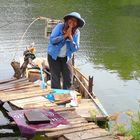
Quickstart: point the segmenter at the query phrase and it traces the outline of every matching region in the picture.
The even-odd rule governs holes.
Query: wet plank
[[[63,135],[65,139],[66,138],[68,140],[84,140],[88,139],[93,140],[91,139],[99,140],[97,138],[102,138],[100,140],[106,140],[103,138],[109,135],[109,133],[105,130],[100,128],[96,128],[94,129],[84,130],[83,128],[83,131],[74,132],[72,133],[68,133]]]
[[[55,138],[60,136],[66,133],[69,133],[83,130],[88,129],[95,128],[99,127],[93,123],[92,124],[90,123],[82,123],[80,124],[76,124],[64,125],[53,128],[43,129],[38,129],[37,132],[44,132],[46,136],[48,136],[50,138],[55,137]]]
[[[94,128],[98,128],[98,126],[93,123],[82,123],[84,124],[80,123],[82,124],[78,124],[70,125],[68,128],[68,126],[63,129],[61,129],[61,126],[57,131],[53,132],[46,132],[48,133],[44,134],[50,138],[53,138],[61,136],[61,135],[70,133],[75,132],[83,131],[84,129],[84,131]]]

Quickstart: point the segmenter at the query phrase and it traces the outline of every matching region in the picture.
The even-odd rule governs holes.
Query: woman
[[[73,53],[77,51],[79,48],[80,35],[80,31],[78,29],[79,26],[80,28],[84,26],[85,22],[83,18],[81,18],[80,14],[76,12],[72,12],[64,17],[64,23],[58,23],[51,33],[50,40],[48,47],[48,59],[51,75],[51,87],[61,89],[60,80],[62,74],[63,84],[63,89],[70,89],[72,84],[72,75],[71,64],[71,60]]]

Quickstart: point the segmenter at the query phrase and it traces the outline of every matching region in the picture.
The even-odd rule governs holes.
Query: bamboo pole
[[[74,75],[77,80],[80,84],[85,90],[85,91],[90,97],[95,104],[107,118],[108,114],[107,113],[99,101],[97,102],[96,96],[95,96],[93,92],[92,95],[93,93],[93,97],[90,92],[89,94],[89,92],[85,87],[83,84],[76,75]]]

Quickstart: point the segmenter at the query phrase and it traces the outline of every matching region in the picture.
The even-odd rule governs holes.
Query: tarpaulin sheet
[[[35,135],[36,131],[36,130],[50,128],[54,128],[61,124],[64,125],[70,124],[69,123],[69,122],[61,116],[58,113],[51,109],[50,110],[44,109],[38,109],[43,113],[50,119],[50,123],[33,124],[28,124],[24,115],[24,113],[27,111],[31,111],[29,110],[18,110],[9,112],[9,116],[11,116],[14,120],[18,126],[20,130],[22,136],[29,138],[33,137]]]

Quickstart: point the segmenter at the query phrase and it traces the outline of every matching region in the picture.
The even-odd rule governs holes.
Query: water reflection
[[[88,48],[88,52],[89,60],[93,62],[94,64],[98,65],[102,64],[104,67],[104,69],[110,70],[118,73],[118,74],[122,79],[127,80],[134,79],[138,79],[140,74],[140,66],[139,62],[140,56],[140,50],[139,46],[140,40],[139,41],[140,30],[139,26],[140,22],[139,15],[136,13],[140,10],[139,6],[128,5],[124,5],[125,3],[119,2],[119,1],[115,3],[108,1],[107,3],[106,1],[102,2],[97,1],[93,4],[97,6],[95,9],[97,10],[94,14],[94,15],[92,19],[88,19],[89,25],[87,31],[88,29],[88,35],[92,35],[87,39],[92,43]],[[137,7],[137,9],[134,8]]]

